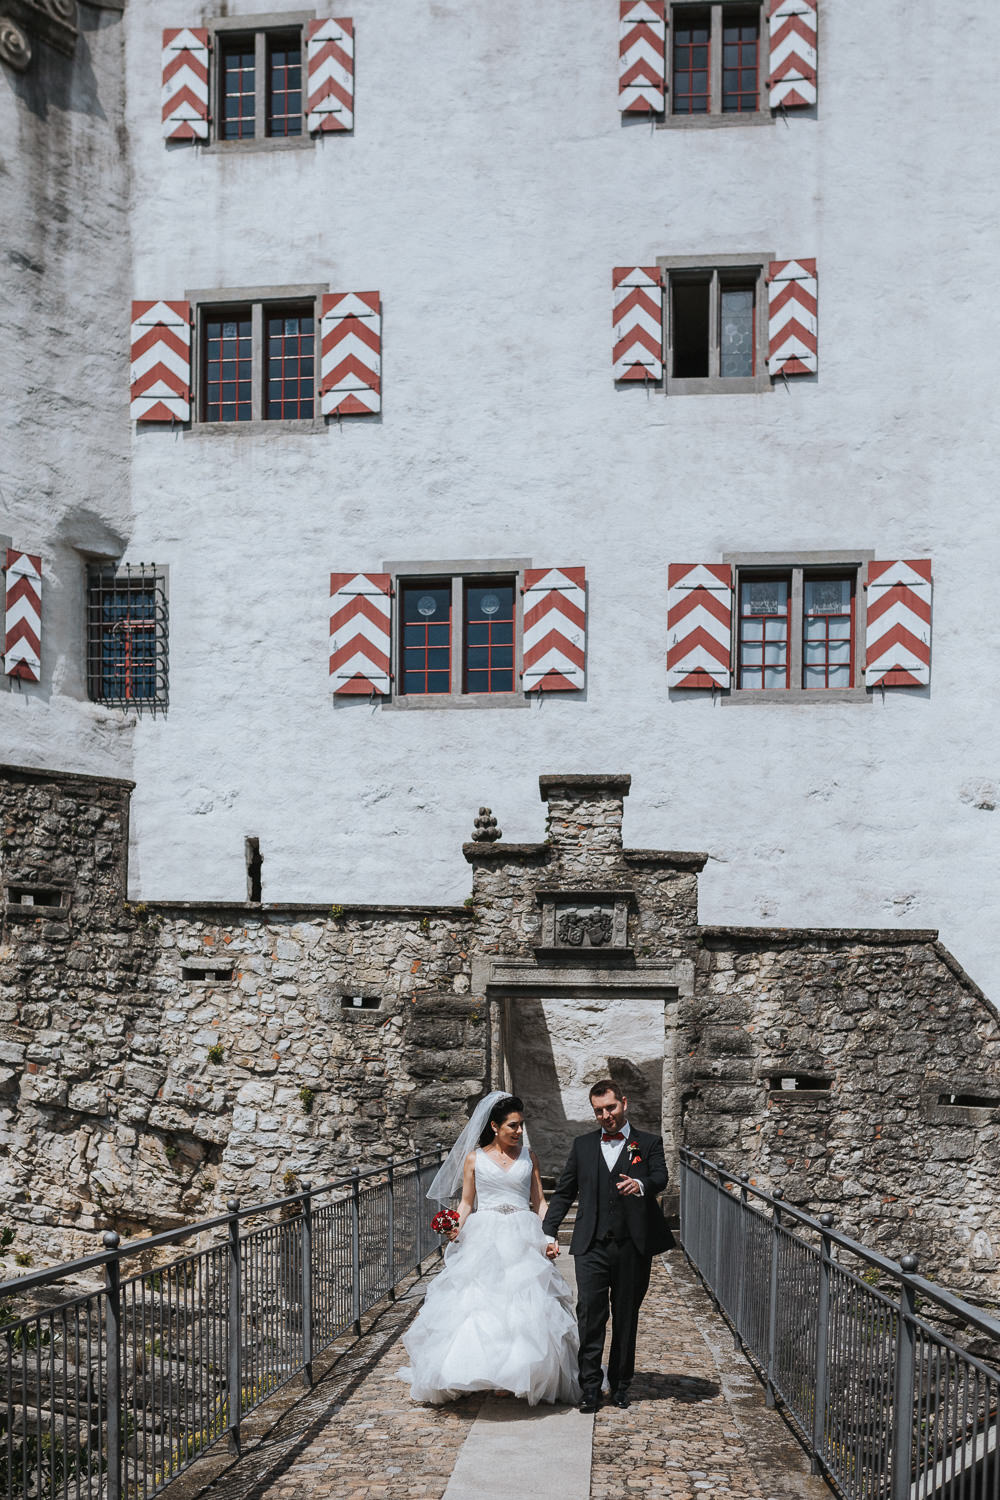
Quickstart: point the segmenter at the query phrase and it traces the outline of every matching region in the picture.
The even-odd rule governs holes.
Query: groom
[[[675,1242],[655,1199],[666,1185],[668,1177],[661,1137],[632,1128],[627,1118],[628,1100],[614,1082],[605,1078],[590,1088],[590,1101],[601,1130],[575,1138],[566,1166],[551,1197],[542,1227],[550,1239],[546,1254],[553,1260],[559,1253],[556,1233],[574,1200],[579,1202],[570,1248],[576,1264],[581,1412],[597,1412],[601,1402],[602,1373],[601,1362],[610,1301],[612,1332],[608,1377],[614,1404],[623,1409],[630,1406],[629,1386],[633,1375],[638,1313],[649,1284],[652,1256],[672,1247]]]

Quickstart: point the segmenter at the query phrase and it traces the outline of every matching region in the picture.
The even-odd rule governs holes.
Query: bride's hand
[[[448,1232],[446,1238],[451,1242],[455,1242],[459,1235],[459,1228],[454,1228]]]

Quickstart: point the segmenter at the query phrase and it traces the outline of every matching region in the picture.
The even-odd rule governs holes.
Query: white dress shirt
[[[615,1165],[630,1135],[630,1126],[628,1120],[624,1120],[622,1127],[623,1141],[604,1141],[602,1132],[601,1150],[604,1160],[609,1172],[613,1171]],[[644,1190],[641,1182],[639,1182],[639,1194],[643,1195]],[[624,1175],[631,1175],[629,1172]]]

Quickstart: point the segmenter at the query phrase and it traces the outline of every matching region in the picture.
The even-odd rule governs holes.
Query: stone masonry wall
[[[622,848],[620,827],[628,777],[542,777],[549,836],[537,844],[467,843],[474,893],[466,907],[402,907],[126,902],[128,783],[7,767],[0,775],[3,922],[0,950],[0,1202],[22,1248],[52,1259],[92,1247],[95,1230],[149,1231],[212,1213],[233,1192],[249,1201],[283,1190],[287,1174],[317,1181],[448,1139],[487,1086],[506,1079],[510,1057],[543,1056],[557,1017],[564,1065],[580,1078],[552,1080],[569,1130],[587,1126],[572,1113],[593,1077],[616,1072],[633,1097],[637,1121],[652,1124],[658,1101],[668,1156],[683,1141],[813,1212],[831,1209],[840,1227],[892,1255],[916,1250],[926,1272],[988,1299],[999,1291],[1000,1203],[994,1168],[1000,1131],[1000,1025],[991,1006],[930,932],[806,931],[699,927],[696,878],[706,856]],[[550,902],[580,903],[588,893],[628,912],[620,947],[551,946]],[[662,1015],[661,1054],[645,1056],[622,1017]]]

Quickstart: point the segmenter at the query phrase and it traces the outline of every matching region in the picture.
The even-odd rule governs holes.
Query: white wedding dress
[[[576,1402],[580,1398],[577,1377],[578,1335],[572,1292],[545,1253],[546,1241],[538,1216],[530,1209],[531,1154],[524,1148],[508,1170],[478,1148],[475,1153],[476,1209],[463,1224],[458,1240],[446,1246],[444,1268],[428,1289],[421,1311],[403,1340],[412,1364],[398,1373],[410,1381],[413,1400],[440,1404],[472,1391],[504,1389],[534,1405],[540,1402]]]

